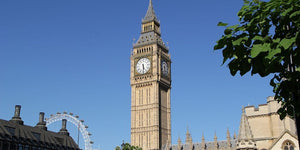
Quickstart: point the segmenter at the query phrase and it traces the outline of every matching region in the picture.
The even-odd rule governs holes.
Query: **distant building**
[[[274,100],[274,97],[268,97],[267,104],[263,104],[256,108],[253,106],[248,106],[243,108],[240,125],[238,137],[234,134],[232,139],[228,130],[227,133],[227,139],[224,141],[218,141],[215,134],[214,141],[210,142],[206,142],[202,134],[202,141],[199,143],[193,143],[191,135],[187,130],[185,142],[183,145],[179,137],[177,144],[170,146],[165,146],[164,149],[169,150],[299,150],[298,143],[298,139],[296,134],[295,121],[289,117],[282,120],[281,121],[277,112],[278,108],[280,108],[280,103]]]
[[[21,105],[15,105],[15,111],[14,115],[11,120],[8,121],[0,119],[0,150],[81,150],[78,146],[74,141],[69,135],[69,133],[66,128],[66,124],[67,120],[62,120],[62,128],[58,133],[50,131],[47,131],[46,123],[44,120],[44,113],[41,112],[39,116],[39,121],[35,127],[24,125],[24,123],[20,116]]]

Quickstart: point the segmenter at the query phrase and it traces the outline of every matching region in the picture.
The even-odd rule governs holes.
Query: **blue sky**
[[[94,147],[104,150],[112,149],[124,141],[130,143],[130,52],[132,48],[133,38],[138,39],[140,33],[141,21],[148,9],[148,0],[112,0],[108,1],[92,0],[29,0],[23,1],[19,0],[9,1],[0,1],[0,118],[8,120],[13,116],[14,106],[18,104],[22,105],[21,117],[27,125],[35,125],[38,120],[38,113],[42,111],[46,113],[46,117],[57,112],[72,112],[80,116],[89,127],[88,131],[92,133],[91,139],[95,142]],[[223,27],[217,27],[217,23],[221,21],[236,24],[238,19],[236,14],[244,2],[240,0],[212,0],[208,1],[192,0],[153,0],[154,9],[161,23],[162,39],[169,45],[172,62],[172,88],[171,92],[172,144],[177,143],[177,138],[185,139],[185,133],[188,125],[194,142],[201,141],[202,132],[204,134],[206,141],[212,141],[215,132],[220,140],[225,140],[227,127],[232,134],[238,131],[242,106],[264,104],[268,96],[273,95],[269,82],[270,77],[264,78],[249,75],[232,77],[226,65],[222,66],[222,51],[213,51],[213,46],[223,33]],[[50,129],[58,131],[54,124]]]

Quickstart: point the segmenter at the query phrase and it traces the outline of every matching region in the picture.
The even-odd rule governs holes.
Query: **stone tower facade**
[[[133,46],[133,50],[131,56],[131,70],[130,74],[131,90],[131,145],[140,147],[144,150],[157,150],[163,148],[161,146],[170,145],[171,141],[171,115],[170,100],[171,78],[171,60],[168,49],[161,38],[160,23],[157,18],[153,9],[152,0],[150,0],[147,12],[142,21],[142,28],[140,37]]]

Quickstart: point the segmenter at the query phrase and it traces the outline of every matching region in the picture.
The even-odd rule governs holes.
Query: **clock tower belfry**
[[[131,145],[140,147],[144,150],[158,150],[167,145],[171,144],[171,115],[170,100],[171,78],[171,59],[169,54],[169,50],[161,39],[160,24],[155,14],[152,3],[152,0],[150,0],[147,12],[142,21],[141,35],[137,41],[133,46],[133,50],[131,56],[131,70],[130,74],[131,92]]]

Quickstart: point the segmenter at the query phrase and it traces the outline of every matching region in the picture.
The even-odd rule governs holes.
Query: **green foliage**
[[[143,149],[135,146],[132,146],[128,143],[123,143],[120,148],[118,145],[115,149],[116,150],[141,150]]]
[[[299,32],[300,24],[300,0],[270,0],[266,1],[256,0],[244,0],[244,4],[238,13],[239,20],[239,24],[230,26],[226,23],[220,22],[217,25],[225,27],[224,34],[217,42],[213,50],[222,50],[223,54],[223,65],[227,62],[231,75],[235,76],[238,72],[242,76],[248,72],[252,75],[259,74],[262,78],[271,74],[274,76],[270,83],[275,94],[275,98],[283,105],[278,111],[282,119],[287,115],[293,116],[294,115],[293,111],[295,107],[296,115],[300,115],[300,87],[300,36]],[[290,56],[292,56],[293,64],[291,65],[296,68],[293,72],[289,70]]]

